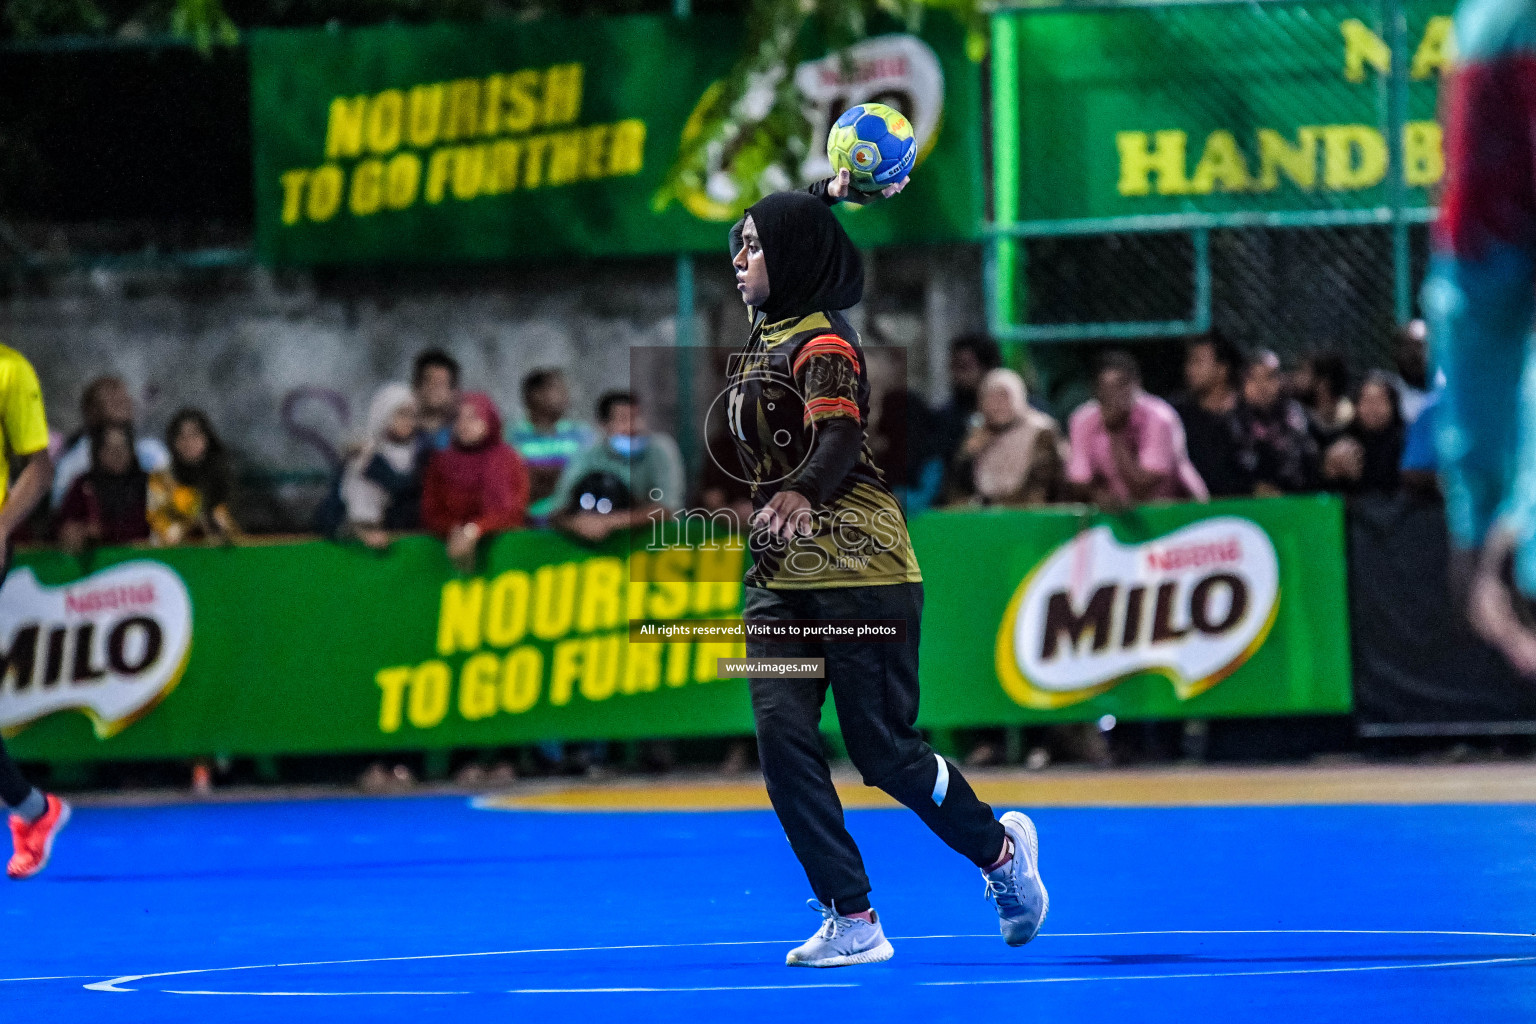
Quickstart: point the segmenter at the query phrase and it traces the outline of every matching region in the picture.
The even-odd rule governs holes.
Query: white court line
[[[1099,976],[965,980],[918,982],[919,987],[942,987],[1080,982],[1091,981],[1122,981],[1286,976],[1441,968],[1467,966],[1479,966],[1504,963],[1536,962],[1536,956],[1527,956],[1421,964],[1377,965],[1373,966],[1292,969],[1261,971]]]
[[[656,993],[681,992],[763,991],[810,989],[842,989],[862,987],[857,983],[814,983],[807,984],[720,986],[660,987],[627,987],[548,989],[519,989],[509,990],[509,994],[577,994],[600,993]]]
[[[479,952],[363,958],[263,964],[172,971],[121,976],[83,986],[92,991],[124,993],[138,991],[124,986],[147,979],[210,973],[282,968],[538,954],[727,947],[793,943],[793,939],[535,948]],[[1434,935],[1439,936],[1533,938],[1533,933],[1488,931],[1355,929],[1179,929],[1041,934],[1040,938],[1129,937],[1159,935]],[[926,986],[1090,981],[1146,980],[1179,977],[1237,977],[1276,974],[1307,974],[1470,965],[1536,960],[1536,956],[1435,964],[1418,964],[1347,968],[1300,969],[1274,972],[1227,972],[1203,974],[1010,979],[919,983]],[[947,939],[996,938],[996,933],[907,936],[892,936],[892,942]],[[598,989],[573,989],[569,990],[512,990],[518,993],[615,991]],[[177,990],[172,994],[209,994],[276,995],[285,993],[227,993]],[[294,995],[348,995],[393,994],[359,992],[355,993],[286,993]],[[621,991],[700,991],[717,989],[626,989]]]
[[[1536,933],[1525,932],[1428,930],[1372,929],[1230,929],[1192,930],[1162,930],[1062,933],[1042,933],[1037,938],[1127,937],[1132,936],[1167,935],[1325,935],[1330,934],[1353,935],[1430,935],[1476,937],[1536,938]]]
[[[476,994],[471,991],[369,991],[347,992],[305,992],[190,990],[163,990],[165,994],[208,996],[226,995],[231,996],[262,996],[299,997],[311,996],[315,997],[332,996],[455,996]]]
[[[368,963],[416,961],[438,959],[482,957],[548,953],[598,952],[630,950],[741,946],[790,943],[798,940],[751,940],[685,943],[542,948],[442,954],[345,959],[321,961],[276,963],[172,971],[122,976],[84,986],[88,990],[108,992],[130,992],[135,990],[118,986],[153,978],[208,973],[294,967],[323,966]]]

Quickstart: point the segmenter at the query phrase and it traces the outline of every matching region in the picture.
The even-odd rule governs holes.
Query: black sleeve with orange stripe
[[[808,425],[839,417],[852,418],[856,423],[861,419],[857,400],[859,383],[859,355],[850,343],[836,334],[828,333],[813,337],[799,346],[792,363],[792,373],[805,405],[804,423]]]
[[[857,401],[859,378],[859,355],[852,345],[838,335],[830,333],[814,336],[800,346],[792,362],[792,373],[805,403],[804,424],[816,426],[816,435],[809,458],[797,473],[785,484],[785,488],[803,494],[814,504],[822,504],[838,488],[857,462],[863,443],[863,433]]]

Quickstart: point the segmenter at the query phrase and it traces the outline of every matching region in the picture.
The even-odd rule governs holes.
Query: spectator
[[[1079,495],[1107,508],[1118,509],[1137,502],[1190,498],[1201,501],[1208,500],[1208,490],[1188,457],[1183,426],[1170,404],[1141,390],[1138,364],[1126,353],[1112,350],[1103,357],[1095,379],[1095,396],[1076,410],[1069,421],[1070,449],[1067,477]]]
[[[907,516],[916,516],[933,505],[943,485],[945,462],[936,445],[934,413],[917,393],[904,388],[892,388],[881,397],[878,417],[868,440],[872,454]]]
[[[1269,349],[1255,354],[1245,370],[1243,388],[1244,403],[1240,411],[1246,440],[1253,456],[1253,480],[1256,494],[1261,497],[1306,491],[1315,487],[1318,457],[1317,443],[1310,432],[1307,414],[1301,404],[1285,394],[1279,357]]]
[[[1438,474],[1438,458],[1435,435],[1439,418],[1438,409],[1442,393],[1436,388],[1420,410],[1418,417],[1407,425],[1400,471],[1403,486],[1410,492],[1425,498],[1436,499],[1441,497]]]
[[[1184,370],[1187,394],[1175,407],[1185,428],[1190,459],[1214,498],[1252,495],[1254,456],[1247,443],[1240,407],[1239,375],[1243,360],[1235,344],[1217,331],[1190,341],[1186,348]]]
[[[1029,406],[1023,379],[1012,370],[1001,368],[988,371],[979,388],[980,423],[972,429],[956,458],[968,468],[976,503],[989,505],[1040,505],[1057,499],[1063,473],[1062,441],[1057,423],[1047,415]]]
[[[935,450],[947,466],[951,465],[964,440],[975,425],[979,387],[985,373],[1002,366],[1001,352],[996,342],[985,334],[964,335],[951,342],[949,364],[951,399],[947,404],[935,411]],[[968,473],[953,473],[945,489],[954,499],[961,500],[970,496]]]
[[[149,539],[150,533],[147,512],[148,475],[137,460],[131,426],[118,422],[108,422],[99,425],[90,437],[90,466],[73,482],[59,507],[58,539],[69,552],[79,555],[90,545],[113,545],[133,543]]]
[[[1394,361],[1396,373],[1389,378],[1397,394],[1404,424],[1410,426],[1417,420],[1430,397],[1430,386],[1428,360],[1427,331],[1424,320],[1415,319],[1397,330],[1394,347]]]
[[[595,441],[595,431],[586,423],[568,418],[570,396],[564,375],[559,369],[538,369],[527,375],[522,382],[522,396],[527,416],[510,431],[508,440],[519,453],[528,467],[530,486],[529,519],[534,526],[545,526],[554,511],[554,495],[564,470],[571,461]]]
[[[75,480],[87,472],[92,464],[91,437],[105,424],[117,424],[129,427],[131,434],[135,420],[134,402],[125,382],[117,376],[104,376],[92,380],[83,391],[81,403],[82,430],[67,442],[67,449],[57,462],[51,497],[53,508],[59,509]],[[139,466],[148,474],[169,468],[171,460],[167,448],[158,438],[146,437],[137,441],[135,447]]]
[[[367,423],[367,437],[363,447],[344,467],[340,488],[346,524],[368,547],[381,551],[389,546],[391,532],[414,531],[421,526],[422,482],[427,460],[432,455],[425,437],[419,430],[417,401],[411,388],[399,382],[382,386],[371,400]]]
[[[451,445],[432,455],[424,480],[421,517],[425,528],[445,538],[449,557],[464,570],[470,568],[479,539],[493,533],[522,527],[527,507],[528,475],[521,458],[502,438],[503,425],[498,408],[488,395],[475,392],[462,396],[455,419]]]
[[[1368,375],[1358,391],[1355,417],[1345,433],[1328,448],[1323,458],[1323,476],[1329,487],[1353,494],[1371,493],[1388,494],[1396,492],[1400,482],[1400,464],[1404,448],[1405,430],[1398,402],[1398,394],[1387,374],[1376,371]]]
[[[238,529],[228,507],[231,490],[230,472],[225,450],[205,413],[188,407],[175,413],[164,435],[172,457],[169,471],[149,474],[147,491],[147,515],[155,545],[170,546],[203,539],[233,540],[238,534]]]
[[[604,433],[602,441],[591,446],[568,465],[555,494],[553,525],[586,541],[599,542],[616,530],[645,522],[654,513],[672,514],[681,510],[684,493],[682,461],[675,442],[667,435],[648,431],[643,409],[630,392],[614,391],[602,395],[596,411]]]
[[[1305,404],[1311,431],[1319,449],[1326,449],[1331,442],[1341,436],[1354,417],[1354,408],[1348,397],[1349,385],[1349,371],[1343,357],[1336,353],[1321,353],[1309,357],[1306,361],[1310,367],[1310,389],[1306,394],[1295,396]]]
[[[414,362],[412,382],[417,400],[420,428],[432,451],[442,451],[449,447],[453,439],[459,396],[460,367],[456,359],[439,349],[429,349],[419,353]]]

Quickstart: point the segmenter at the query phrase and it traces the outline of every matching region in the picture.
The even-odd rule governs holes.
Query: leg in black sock
[[[0,802],[11,808],[19,807],[33,791],[33,787],[26,780],[8,754],[2,738],[0,741]]]

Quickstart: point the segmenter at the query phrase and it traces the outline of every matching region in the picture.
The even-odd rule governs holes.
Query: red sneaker
[[[55,839],[69,821],[71,806],[50,793],[46,797],[46,809],[43,815],[30,825],[15,815],[10,816],[14,853],[7,866],[7,875],[14,880],[22,880],[34,876],[44,868],[49,860]]]

